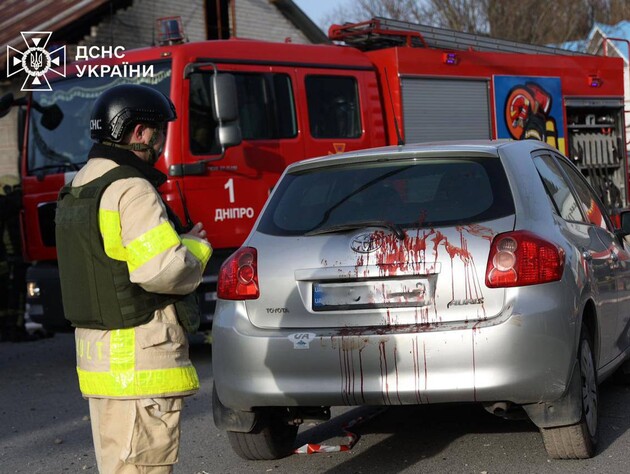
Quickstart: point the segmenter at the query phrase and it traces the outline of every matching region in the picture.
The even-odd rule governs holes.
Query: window
[[[296,136],[297,130],[292,92],[289,76],[282,74],[235,74],[236,80],[239,105],[239,117],[243,138],[247,140],[289,138]]]
[[[219,154],[221,151],[220,145],[216,142],[216,123],[214,119],[211,100],[212,96],[210,84],[211,77],[211,73],[196,73],[190,75],[189,118],[189,127],[190,149],[193,154]]]
[[[231,73],[235,76],[238,100],[239,119],[243,140],[279,139],[295,137],[297,133],[296,113],[290,79],[286,74]],[[189,121],[190,125],[190,146],[192,154],[220,154],[220,147],[215,143],[216,127],[212,112],[210,80],[213,73],[203,72],[190,75]]]
[[[327,76],[313,75],[307,77],[305,82],[311,135],[316,138],[357,138],[361,136],[362,130],[360,119],[357,83],[355,78],[346,76]]]
[[[602,228],[607,229],[606,218],[606,212],[600,204],[599,201],[589,187],[582,175],[562,159],[558,159],[557,162],[572,182],[575,188],[578,199],[582,206],[582,209],[589,222]]]
[[[581,210],[580,206],[572,192],[570,187],[565,178],[554,162],[551,156],[545,155],[535,156],[533,160],[546,190],[556,210],[561,217],[567,221],[580,222],[586,222]]]
[[[427,159],[410,162],[382,163],[361,163],[310,170],[285,176],[279,185],[258,227],[260,231],[273,235],[300,235],[315,229],[367,221],[384,220],[408,227],[427,227],[445,225],[462,225],[500,218],[514,213],[514,206],[508,182],[499,159],[491,158],[463,158]]]
[[[35,91],[32,96],[33,106],[30,110],[28,142],[28,173],[40,176],[77,170],[85,163],[89,151],[94,143],[90,136],[89,122],[94,102],[102,92],[112,87],[123,84],[142,84],[158,90],[170,97],[172,69],[170,60],[149,63],[134,63],[134,67],[153,67],[153,76],[132,78],[89,76],[63,78],[52,83],[52,91]]]

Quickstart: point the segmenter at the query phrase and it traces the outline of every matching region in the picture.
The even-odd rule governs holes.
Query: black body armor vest
[[[108,186],[116,180],[133,177],[145,178],[141,172],[129,166],[119,166],[83,186],[75,187],[66,184],[60,191],[55,219],[56,225],[56,243],[65,317],[76,327],[107,330],[134,327],[150,321],[155,311],[175,302],[183,297],[146,292],[138,285],[131,282],[126,261],[115,260],[106,255],[99,227],[99,206],[102,194]]]

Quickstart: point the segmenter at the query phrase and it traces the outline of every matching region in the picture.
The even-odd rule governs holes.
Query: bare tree
[[[483,33],[487,32],[487,0],[428,0],[423,2],[423,18],[429,20],[429,24],[455,30],[473,33]]]
[[[356,0],[351,4],[337,7],[326,19],[326,24],[363,21],[378,16],[442,27],[466,32],[486,34],[496,37],[535,44],[561,43],[566,41],[585,38],[595,21],[610,24],[626,19],[630,19],[630,0],[428,0]]]
[[[327,27],[334,23],[341,23],[366,21],[374,17],[382,17],[413,22],[422,23],[423,11],[420,5],[422,2],[414,0],[356,0],[351,4],[341,5],[335,8],[323,21]]]
[[[591,12],[591,20],[607,24],[615,24],[623,20],[630,20],[630,2],[627,0],[591,0],[590,2]]]
[[[484,0],[490,35],[496,37],[535,44],[561,43],[570,40],[584,38],[590,29],[588,0],[554,0],[554,2],[547,2],[539,0]]]

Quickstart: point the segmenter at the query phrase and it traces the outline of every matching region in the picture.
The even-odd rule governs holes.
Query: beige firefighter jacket
[[[189,359],[187,336],[178,321],[174,306],[170,305],[158,311],[150,322],[134,328],[115,330],[76,329],[77,368],[81,390],[85,397],[124,398],[143,398],[188,395],[197,391],[199,384],[196,372]],[[183,295],[193,292],[201,282],[203,272],[212,250],[208,241],[186,234],[178,237],[168,218],[165,207],[155,188],[146,180],[138,178],[116,180],[102,194],[99,211],[99,225],[108,257],[122,259],[117,253],[124,252],[130,272],[130,280],[149,292]],[[101,176],[118,165],[110,159],[91,158],[73,179],[73,186],[81,186]]]

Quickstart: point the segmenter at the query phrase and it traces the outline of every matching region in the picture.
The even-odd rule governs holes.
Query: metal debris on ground
[[[345,443],[337,445],[331,445],[312,443],[307,443],[300,447],[294,450],[294,454],[304,454],[327,453],[348,451],[352,449],[361,437],[350,429],[360,424],[368,421],[385,411],[387,408],[382,408],[367,416],[360,416],[342,425],[342,430],[345,435],[344,437]]]

